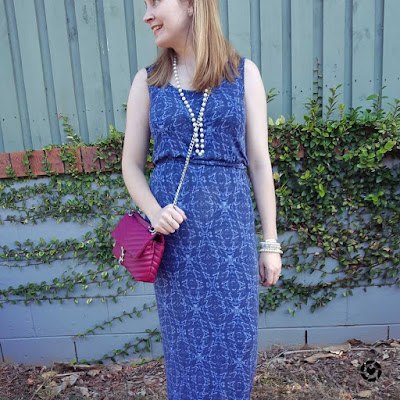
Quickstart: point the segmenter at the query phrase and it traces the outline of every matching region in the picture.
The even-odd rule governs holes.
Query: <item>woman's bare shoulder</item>
[[[133,98],[138,99],[146,100],[146,103],[148,103],[149,95],[149,93],[147,81],[147,71],[145,67],[137,71],[136,75],[135,75],[131,85],[129,96]]]
[[[251,59],[247,58],[245,58],[244,69],[245,78],[248,79],[256,79],[256,81],[259,76],[260,78],[260,72],[258,67]]]
[[[147,86],[147,81],[148,74],[145,66],[139,70],[137,72],[132,83],[141,86]]]

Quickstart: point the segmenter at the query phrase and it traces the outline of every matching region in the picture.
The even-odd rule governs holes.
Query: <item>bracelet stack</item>
[[[260,242],[261,247],[260,252],[277,252],[281,254],[284,252],[281,250],[281,246],[279,242],[275,239],[267,239],[265,240]]]

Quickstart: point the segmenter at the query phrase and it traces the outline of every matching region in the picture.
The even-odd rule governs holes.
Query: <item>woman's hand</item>
[[[179,227],[182,222],[187,219],[184,211],[177,206],[172,204],[168,204],[163,208],[160,209],[150,220],[152,227],[158,232],[167,235],[176,231]]]
[[[266,287],[268,286],[275,285],[279,278],[281,273],[281,268],[282,262],[280,253],[270,252],[260,252],[259,259],[259,272],[261,279],[262,286]]]

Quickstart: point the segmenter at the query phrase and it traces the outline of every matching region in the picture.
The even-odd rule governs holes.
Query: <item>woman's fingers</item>
[[[261,263],[259,263],[259,273],[261,282],[264,283],[265,279],[265,268],[263,264]]]
[[[260,256],[259,265],[259,271],[262,285],[265,287],[275,285],[279,279],[281,272],[281,258],[279,253],[274,253],[262,252]]]
[[[184,220],[182,219],[187,219],[185,212],[177,206],[176,205],[172,205],[173,210],[175,214],[174,213],[174,217],[176,220],[175,215],[180,216],[178,217],[180,222],[180,223]]]
[[[184,218],[183,217],[178,211],[172,210],[171,214],[168,216],[171,222],[172,221],[173,221],[179,224],[181,224],[182,223]]]
[[[161,214],[159,221],[159,225],[157,231],[164,234],[169,235],[167,234],[173,233],[179,228],[181,223],[187,218],[183,210],[181,210],[177,205],[169,204],[162,209]]]
[[[163,216],[164,227],[171,233],[172,233],[177,229],[179,228],[179,222],[175,218],[171,213],[166,212]]]

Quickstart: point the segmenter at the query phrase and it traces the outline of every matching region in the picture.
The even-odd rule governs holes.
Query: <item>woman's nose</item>
[[[143,21],[146,23],[150,22],[148,21],[154,18],[153,13],[148,10],[147,9],[143,17]]]

